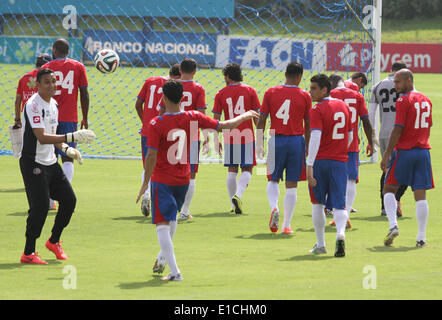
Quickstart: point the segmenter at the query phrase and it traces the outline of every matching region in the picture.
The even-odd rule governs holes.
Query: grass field
[[[50,212],[40,239],[37,243],[37,251],[50,263],[45,266],[22,265],[18,262],[24,246],[25,223],[28,207],[17,160],[9,156],[1,156],[0,201],[2,210],[0,216],[2,253],[0,257],[0,299],[130,299],[205,300],[248,299],[442,299],[442,275],[441,266],[442,234],[441,205],[439,201],[442,163],[442,131],[439,124],[442,120],[442,94],[436,85],[442,82],[442,75],[428,75],[416,74],[415,85],[433,101],[433,126],[431,135],[433,170],[436,189],[428,192],[430,211],[427,236],[428,246],[422,250],[414,248],[417,229],[412,193],[408,190],[403,198],[404,215],[399,221],[401,235],[390,248],[384,247],[382,241],[388,229],[386,218],[380,216],[379,185],[380,170],[378,164],[364,165],[360,168],[360,181],[354,206],[359,211],[351,216],[353,229],[347,231],[347,256],[341,260],[333,257],[335,232],[333,227],[326,227],[327,255],[316,257],[308,253],[315,242],[307,184],[301,182],[298,189],[298,200],[292,224],[296,233],[290,237],[270,233],[268,226],[269,211],[267,202],[265,176],[255,174],[244,196],[245,215],[237,216],[227,213],[229,208],[225,184],[226,170],[220,165],[211,164],[201,165],[197,180],[196,192],[191,209],[194,220],[179,224],[174,242],[177,261],[185,280],[180,283],[164,283],[151,273],[151,268],[159,249],[154,226],[142,215],[135,201],[140,186],[141,162],[130,160],[104,160],[86,159],[83,166],[76,165],[73,186],[78,198],[76,212],[62,237],[64,249],[71,259],[64,262],[57,261],[52,254],[44,248],[44,243],[49,236],[55,213]],[[62,285],[70,282],[72,270],[76,270],[76,289],[67,289]],[[375,289],[364,289],[367,277],[376,275]],[[90,121],[100,135],[97,116],[92,112]],[[283,206],[284,189],[281,184],[280,208]]]

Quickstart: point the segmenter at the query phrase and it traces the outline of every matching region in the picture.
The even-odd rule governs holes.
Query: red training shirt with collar
[[[38,71],[41,69],[37,68],[25,74],[19,81],[16,94],[21,96],[22,98],[21,112],[22,112],[25,104],[30,97],[35,93],[37,93],[36,79]]]
[[[189,112],[167,113],[152,119],[148,127],[148,137],[147,147],[157,150],[157,162],[151,177],[151,181],[173,186],[184,185],[189,183],[190,179],[190,172],[189,155],[191,137],[197,135],[198,129],[212,129],[216,130],[220,122],[199,112],[195,111],[187,111]]]
[[[348,107],[342,100],[327,97],[312,107],[310,114],[310,126],[311,130],[321,130],[321,138],[320,145],[316,159],[325,159],[348,162],[348,146],[349,132],[352,131],[350,112]]]
[[[275,130],[275,135],[302,135],[305,133],[304,120],[309,119],[312,102],[311,98],[308,92],[296,86],[282,85],[278,85],[267,90],[264,95],[262,106],[260,112],[267,115],[270,115],[271,125],[271,129]]]

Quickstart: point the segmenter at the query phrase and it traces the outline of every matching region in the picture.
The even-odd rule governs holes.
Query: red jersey
[[[205,95],[205,91],[204,87],[200,84],[192,80],[180,80],[183,86],[183,97],[180,104],[181,111],[199,110],[206,109]]]
[[[260,112],[267,115],[270,114],[271,120],[271,129],[275,130],[275,135],[301,135],[305,134],[304,121],[310,118],[309,116],[312,104],[311,98],[308,92],[296,86],[280,85],[270,88],[265,92],[262,105]]]
[[[396,146],[396,149],[409,149],[416,148],[429,149],[431,148],[429,142],[430,129],[432,125],[432,103],[428,98],[418,91],[411,91],[399,97],[396,102],[396,114],[395,125],[402,126],[403,130],[400,138]]]
[[[157,76],[155,77],[151,77],[145,80],[144,84],[142,88],[137,96],[138,99],[142,100],[144,105],[142,117],[142,125],[141,136],[147,136],[148,127],[149,121],[159,114],[159,105],[161,101],[163,95],[162,88],[167,79],[166,77]]]
[[[253,87],[240,83],[228,85],[217,93],[215,97],[214,104],[213,113],[220,114],[224,113],[224,120],[230,120],[250,110],[259,110],[260,104],[256,90]],[[249,120],[242,123],[230,132],[224,134],[224,142],[230,144],[242,144],[254,142],[254,132],[252,120]]]
[[[53,70],[57,80],[57,90],[53,98],[57,101],[59,110],[59,121],[68,122],[78,122],[78,118],[77,105],[79,88],[88,86],[88,84],[85,67],[82,63],[72,59],[67,58],[65,59],[55,59],[42,66],[42,68],[49,68]]]
[[[348,106],[350,110],[352,128],[353,130],[353,140],[348,150],[350,152],[359,152],[358,126],[359,122],[359,118],[368,117],[368,110],[367,110],[364,97],[360,93],[348,88],[336,88],[330,91],[330,97],[344,101]]]
[[[37,68],[25,74],[19,81],[16,94],[21,96],[22,100],[21,111],[23,111],[24,106],[27,101],[33,94],[37,92],[36,80],[37,74],[40,69],[41,68]]]
[[[311,130],[322,130],[320,145],[316,159],[326,159],[348,162],[348,146],[349,132],[352,130],[350,112],[348,106],[343,101],[336,99],[327,97],[312,107],[310,115],[310,124]]]
[[[359,92],[359,86],[351,80],[348,80],[344,81],[344,83],[345,87],[353,90],[357,92]]]
[[[197,135],[198,129],[217,129],[219,121],[209,117],[199,112],[192,111],[169,114],[171,113],[166,113],[152,119],[148,127],[148,147],[157,150],[157,162],[151,177],[152,181],[174,186],[187,184],[190,180],[190,166],[189,162],[190,146],[191,137]]]

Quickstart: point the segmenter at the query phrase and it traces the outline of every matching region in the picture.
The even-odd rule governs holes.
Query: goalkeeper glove
[[[80,165],[83,163],[82,159],[81,154],[77,149],[67,146],[62,149],[62,150],[67,156],[73,159],[77,160]]]
[[[93,141],[96,137],[93,131],[91,130],[84,129],[69,133],[65,134],[66,142],[70,143],[71,142],[85,143],[89,143]]]

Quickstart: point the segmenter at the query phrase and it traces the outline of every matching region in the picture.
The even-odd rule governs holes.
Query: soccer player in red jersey
[[[398,206],[394,195],[401,184],[411,186],[416,203],[416,218],[418,225],[418,231],[416,239],[416,247],[422,247],[426,246],[426,230],[429,212],[428,203],[426,199],[426,190],[434,188],[429,143],[430,129],[432,125],[432,103],[426,96],[414,89],[412,72],[407,69],[401,69],[394,74],[394,86],[397,93],[402,94],[396,101],[396,117],[394,127],[386,150],[382,157],[381,169],[387,173],[383,191],[385,207],[390,227],[389,231],[384,239],[384,245],[390,246],[399,234],[396,211]]]
[[[184,202],[190,180],[190,169],[188,153],[191,148],[191,136],[198,134],[194,130],[203,129],[211,129],[220,131],[224,129],[233,129],[245,121],[259,117],[255,111],[249,111],[231,120],[221,122],[196,111],[181,111],[180,104],[183,94],[183,87],[182,82],[170,79],[163,86],[163,101],[166,112],[152,119],[148,129],[148,153],[146,157],[145,172],[145,177],[136,202],[143,196],[147,188],[149,179],[151,181],[152,221],[155,225],[161,250],[158,256],[153,269],[154,272],[162,273],[167,262],[170,269],[170,275],[161,279],[169,281],[179,281],[183,280],[175,258],[172,240],[177,226],[177,214]]]
[[[180,107],[182,111],[186,111],[195,110],[205,114],[206,108],[207,108],[205,100],[205,90],[203,86],[195,81],[193,80],[197,70],[197,64],[195,60],[191,58],[184,58],[180,64],[181,82],[184,88],[183,97],[180,103]],[[198,132],[198,136],[192,137],[192,146],[190,155],[189,153],[191,168],[191,176],[189,186],[179,219],[182,220],[186,220],[191,219],[190,208],[191,202],[195,192],[196,185],[195,180],[198,169],[200,146],[200,136]],[[161,115],[165,110],[163,107],[159,110]],[[208,139],[206,138],[203,145],[208,144]],[[160,108],[162,105],[160,102]]]
[[[227,188],[231,205],[231,210],[238,214],[242,214],[242,196],[246,189],[251,179],[253,167],[256,165],[255,150],[255,138],[252,121],[248,121],[243,123],[237,128],[231,131],[223,132],[224,142],[224,166],[228,167]],[[256,90],[252,87],[242,83],[243,79],[242,73],[240,65],[234,63],[230,63],[225,66],[222,71],[225,79],[226,86],[217,93],[215,97],[213,111],[215,119],[219,120],[224,113],[224,120],[229,120],[239,116],[250,110],[258,111],[260,107],[259,99]],[[237,183],[238,166],[241,167],[242,172]]]
[[[342,100],[348,105],[350,112],[354,138],[348,150],[347,172],[348,176],[346,196],[346,209],[349,214],[356,196],[356,184],[359,180],[358,174],[359,168],[359,147],[358,130],[359,118],[362,121],[364,132],[367,138],[368,144],[366,152],[368,157],[372,156],[373,152],[372,127],[368,117],[368,110],[367,110],[364,97],[359,92],[349,89],[344,86],[344,81],[341,75],[337,74],[334,74],[329,77],[332,89],[330,93],[330,97]],[[350,219],[347,222],[347,227],[351,228]],[[334,225],[334,220],[329,224]]]
[[[88,129],[88,119],[89,101],[88,84],[85,67],[81,62],[68,58],[69,48],[69,43],[64,39],[59,39],[53,42],[52,50],[53,60],[43,66],[43,68],[49,68],[53,70],[57,79],[57,90],[54,99],[57,101],[59,110],[59,124],[57,128],[57,134],[66,134],[77,130],[78,116],[77,108],[78,92],[80,92],[80,98],[82,113],[81,129],[83,128]],[[64,153],[59,151],[63,164],[63,171],[70,182],[72,181],[74,170],[73,160]],[[76,144],[71,142],[70,146],[75,148]]]
[[[146,80],[145,81],[142,88],[137,96],[135,108],[142,123],[141,136],[141,149],[143,165],[144,170],[145,158],[147,151],[147,129],[150,122],[153,118],[159,114],[159,105],[163,95],[162,92],[162,85],[169,79],[179,79],[181,75],[179,71],[179,65],[175,64],[170,68],[168,77],[158,76],[151,77]],[[150,213],[150,188],[148,187],[141,203],[141,211],[143,215],[148,216]],[[143,169],[142,180],[144,177],[144,171]]]
[[[298,87],[303,75],[303,66],[296,62],[292,62],[287,65],[285,73],[285,84],[272,87],[265,92],[261,109],[259,122],[257,128],[258,132],[264,132],[267,118],[270,114],[271,124],[270,130],[271,134],[268,144],[267,168],[268,174],[267,192],[271,213],[269,226],[272,232],[277,232],[279,225],[279,211],[278,207],[279,187],[279,180],[282,179],[285,170],[285,180],[286,192],[284,200],[284,222],[282,226],[282,233],[289,234],[294,233],[290,226],[297,199],[297,187],[298,181],[306,181],[305,163],[306,143],[308,144],[310,133],[309,115],[312,103],[310,96],[306,91]],[[261,154],[262,142],[258,136],[258,154]]]
[[[367,79],[366,75],[362,72],[356,72],[351,75],[350,79],[346,80],[344,83],[346,88],[352,89],[353,90],[360,93],[360,89],[364,88],[367,84]]]
[[[311,134],[309,143],[307,167],[307,178],[309,183],[312,206],[312,218],[315,230],[317,241],[310,253],[321,254],[326,253],[325,240],[325,224],[326,220],[323,209],[326,204],[333,208],[333,217],[336,223],[336,242],[335,257],[345,257],[345,232],[346,222],[348,217],[345,200],[347,180],[346,165],[348,158],[348,149],[353,139],[353,135],[350,112],[348,107],[343,101],[329,97],[331,86],[329,78],[324,73],[311,77],[310,93],[313,101],[319,102],[310,111],[310,122]]]
[[[21,113],[23,110],[24,106],[27,101],[33,94],[37,92],[37,88],[36,77],[39,70],[41,66],[52,60],[51,56],[44,54],[40,54],[36,59],[36,68],[33,70],[25,74],[19,81],[16,93],[15,108],[15,125],[21,128]]]

